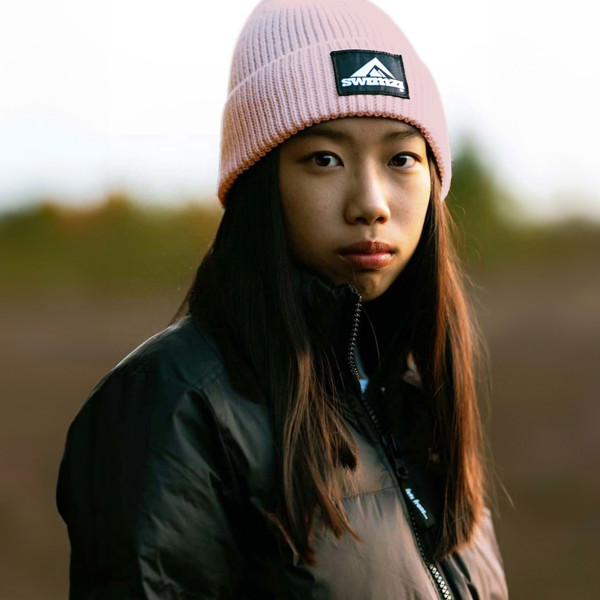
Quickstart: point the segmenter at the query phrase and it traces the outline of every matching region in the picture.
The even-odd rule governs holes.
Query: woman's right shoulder
[[[228,524],[224,506],[238,502],[240,481],[268,481],[268,423],[261,408],[233,390],[222,359],[213,337],[192,317],[187,316],[147,339],[124,358],[96,385],[78,411],[68,430],[56,488],[56,501],[59,512],[69,527],[75,561],[72,570],[77,581],[86,586],[106,585],[107,573],[125,587],[139,576],[139,565],[144,565],[144,576],[153,581],[161,580],[164,565],[169,564],[183,581],[193,581],[194,562],[207,565],[207,577],[216,577],[220,568],[224,582],[229,576],[229,569],[237,559],[235,546],[228,538]],[[257,451],[262,450],[259,473],[242,468]],[[249,427],[249,421],[253,416],[257,426]],[[128,588],[127,598],[134,592]]]
[[[194,388],[201,388],[213,379],[220,376],[224,370],[224,363],[216,341],[204,324],[191,315],[187,315],[144,341],[127,355],[110,371],[107,375],[127,376],[139,374],[157,375]]]
[[[222,393],[228,389],[228,377],[223,359],[216,341],[204,324],[190,314],[148,338],[123,358],[94,386],[80,410],[87,408],[88,412],[95,404],[97,410],[120,410],[126,405],[140,410],[165,409],[177,410],[177,404],[182,397],[193,397],[201,401],[239,400],[235,394]],[[161,403],[161,407],[156,406],[157,401]]]
[[[189,471],[189,465],[196,464],[195,473],[202,472],[201,461],[212,460],[229,464],[229,454],[239,456],[241,466],[236,470],[242,473],[243,465],[250,462],[245,456],[260,453],[261,474],[252,473],[255,479],[266,481],[271,446],[268,416],[265,406],[252,400],[234,389],[215,340],[202,323],[189,315],[146,340],[124,358],[93,388],[75,416],[68,430],[62,482],[74,460],[81,468],[80,475],[88,471],[92,463],[114,463],[116,469],[124,468],[131,469],[128,465],[145,464],[152,460],[176,462],[180,470]],[[228,467],[214,467],[222,474],[232,470]]]

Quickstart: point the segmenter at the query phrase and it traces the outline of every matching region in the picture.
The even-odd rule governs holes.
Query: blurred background
[[[177,310],[222,216],[216,197],[222,107],[226,98],[229,66],[237,35],[255,2],[232,1],[208,8],[195,0],[113,0],[0,0],[0,587],[1,600],[59,599],[67,597],[69,547],[66,529],[55,508],[54,491],[67,428],[94,385],[125,355],[166,325]],[[600,406],[600,179],[598,175],[600,83],[598,72],[600,1],[574,0],[568,3],[465,0],[410,3],[376,0],[401,26],[433,73],[445,103],[452,142],[454,177],[447,203],[458,225],[457,242],[472,285],[468,288],[490,351],[492,401],[485,411],[497,488],[496,529],[512,599],[597,599],[600,595],[600,480],[598,473]]]

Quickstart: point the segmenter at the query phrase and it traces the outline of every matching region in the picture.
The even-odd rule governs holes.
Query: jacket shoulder
[[[154,374],[163,378],[177,381],[183,385],[197,388],[202,386],[219,376],[224,371],[224,364],[216,342],[205,327],[194,316],[188,315],[152,336],[143,342],[126,356],[110,371],[110,375]]]
[[[206,386],[219,383],[224,368],[213,341],[190,317],[184,317],[148,339],[117,364],[96,386],[73,420],[68,432],[56,488],[56,506],[68,528],[71,543],[70,598],[204,598],[231,597],[244,560],[235,535],[235,511],[238,496],[235,474],[230,467],[229,451],[222,438],[220,421],[205,393]],[[224,397],[212,393],[214,404]]]

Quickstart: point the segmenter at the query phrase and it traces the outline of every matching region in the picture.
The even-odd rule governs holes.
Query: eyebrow
[[[324,137],[336,140],[347,141],[351,141],[353,137],[343,132],[328,128],[323,127],[315,129],[309,127],[296,133],[296,137],[306,138],[313,137]],[[421,137],[422,134],[416,129],[409,129],[405,130],[399,130],[388,133],[382,137],[382,141],[388,141],[394,139],[408,139],[416,137]]]

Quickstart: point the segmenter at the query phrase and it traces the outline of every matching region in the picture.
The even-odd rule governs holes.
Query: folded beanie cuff
[[[383,53],[398,54],[398,47],[393,42],[371,37],[330,39],[304,46],[282,55],[253,71],[230,91],[223,113],[218,198],[221,204],[225,205],[226,196],[237,177],[275,147],[302,129],[325,120],[354,116],[378,116],[398,119],[418,128],[431,148],[440,174],[443,200],[449,191],[451,175],[451,164],[448,131],[439,91],[429,70],[409,44],[401,50],[409,98],[374,93],[339,95],[336,86],[336,76],[331,56],[333,50],[363,50]]]

